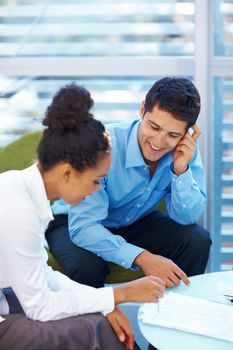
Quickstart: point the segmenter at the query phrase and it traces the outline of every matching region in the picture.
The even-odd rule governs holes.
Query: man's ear
[[[141,104],[140,110],[139,113],[141,118],[143,119],[145,112],[145,101],[143,100]]]

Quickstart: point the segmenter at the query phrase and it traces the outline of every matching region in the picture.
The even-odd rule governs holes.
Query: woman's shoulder
[[[27,205],[29,199],[22,174],[23,173],[19,170],[13,170],[0,174],[0,194],[1,201],[3,205],[3,209],[5,209],[18,206],[21,207]]]

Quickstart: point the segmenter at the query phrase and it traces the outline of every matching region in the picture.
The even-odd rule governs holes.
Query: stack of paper
[[[202,299],[169,292],[160,301],[158,310],[157,304],[144,304],[140,309],[139,317],[144,323],[187,331],[233,342],[233,306],[229,305],[221,304]]]

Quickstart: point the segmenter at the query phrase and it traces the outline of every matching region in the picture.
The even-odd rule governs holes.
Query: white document
[[[160,300],[158,309],[157,304],[144,304],[140,309],[139,317],[144,323],[176,329],[189,332],[196,333],[228,341],[233,342],[233,306],[229,305],[221,304],[199,298],[191,297],[171,292],[170,292],[161,299]]]

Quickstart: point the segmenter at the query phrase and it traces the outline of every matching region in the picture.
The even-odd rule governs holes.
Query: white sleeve
[[[32,319],[43,321],[54,320],[87,313],[101,312],[106,313],[111,312],[114,308],[114,297],[112,288],[101,288],[97,289],[79,284],[71,280],[67,277],[57,272],[54,272],[47,264],[47,255],[43,246],[43,235],[41,231],[41,224],[37,213],[27,208],[15,208],[15,210],[8,211],[1,214],[0,218],[1,226],[1,261],[4,266],[9,285],[13,289],[19,300],[27,316]]]

